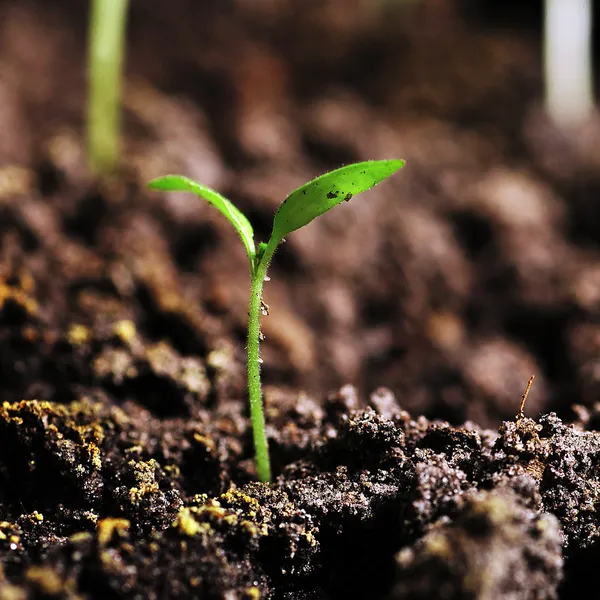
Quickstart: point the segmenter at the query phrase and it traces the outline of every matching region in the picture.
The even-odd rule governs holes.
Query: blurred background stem
[[[93,174],[101,176],[106,175],[114,170],[119,160],[119,147],[122,75],[126,17],[129,0],[91,0],[89,29],[88,66],[88,93],[87,138],[88,161]]]
[[[546,0],[545,7],[544,52],[544,62],[546,89],[545,93],[547,110],[554,122],[561,127],[571,127],[585,122],[590,116],[593,109],[593,103],[591,50],[592,14],[591,0]]]

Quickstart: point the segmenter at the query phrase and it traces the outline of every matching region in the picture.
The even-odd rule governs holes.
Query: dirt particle
[[[130,521],[122,518],[105,518],[97,522],[97,531],[98,541],[101,546],[105,546],[110,542],[114,535],[123,536],[127,533],[130,527]]]
[[[121,320],[115,324],[114,328],[114,332],[117,337],[125,344],[129,347],[135,341],[136,333],[136,327],[132,320]]]
[[[57,572],[48,567],[32,566],[26,572],[26,579],[36,587],[41,592],[50,596],[57,596],[65,591],[64,588],[64,583],[57,573]]]
[[[259,588],[255,586],[251,586],[253,587],[247,588],[244,592],[244,597],[248,600],[260,600],[261,597]]]
[[[216,447],[215,441],[213,439],[198,432],[194,432],[193,436],[194,440],[203,446],[207,449],[207,451],[211,453],[215,451]]]
[[[34,179],[34,173],[30,170],[19,165],[10,164],[0,168],[0,200],[4,200],[14,196],[26,194],[31,191]]]
[[[264,316],[268,316],[269,314],[269,305],[262,300],[261,301],[261,308],[260,306],[261,314]]]
[[[72,535],[68,538],[70,543],[75,544],[83,543],[88,541],[92,539],[92,533],[85,531],[77,532]]]
[[[80,346],[84,344],[90,340],[92,336],[91,330],[85,326],[80,324],[72,324],[67,333],[67,341],[73,346]]]
[[[173,524],[174,527],[178,527],[187,537],[194,537],[204,529],[202,525],[195,520],[191,512],[189,507],[182,507],[179,512],[176,520]]]

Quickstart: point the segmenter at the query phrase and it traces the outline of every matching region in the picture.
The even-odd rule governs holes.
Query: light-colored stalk
[[[591,60],[591,20],[592,11],[591,0],[546,0],[545,7],[544,50],[545,88],[546,105],[549,115],[558,126],[568,128],[582,123],[589,118],[594,106],[593,89],[593,80]]]
[[[125,26],[129,0],[91,0],[91,9],[89,27],[88,66],[88,97],[87,130],[88,161],[92,172],[97,175],[105,175],[114,170],[119,159],[119,151],[122,69],[125,39]]]
[[[262,397],[260,371],[261,360],[260,355],[260,320],[262,308],[262,291],[269,264],[279,242],[270,240],[260,260],[252,273],[251,291],[248,321],[247,355],[248,359],[247,367],[250,414],[252,424],[257,472],[260,481],[267,482],[271,481],[271,470],[265,426],[265,421]]]

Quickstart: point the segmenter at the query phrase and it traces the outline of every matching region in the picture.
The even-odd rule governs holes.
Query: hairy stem
[[[249,309],[248,334],[247,344],[248,362],[247,367],[251,422],[252,422],[257,472],[260,481],[267,482],[271,480],[271,471],[267,439],[265,429],[265,421],[262,398],[260,372],[260,322],[263,284],[270,261],[278,245],[278,241],[270,240],[258,264],[252,274],[251,294]]]
[[[122,63],[123,59],[126,16],[129,0],[92,0],[90,19],[88,58],[88,97],[87,130],[88,158],[92,171],[96,174],[106,174],[115,169],[119,156],[119,143]]]

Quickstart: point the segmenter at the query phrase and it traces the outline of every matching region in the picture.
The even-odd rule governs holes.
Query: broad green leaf
[[[236,230],[245,246],[250,262],[252,270],[254,270],[256,249],[255,249],[253,228],[248,220],[242,212],[230,201],[219,193],[184,176],[176,175],[167,175],[153,180],[147,184],[150,189],[164,191],[174,191],[191,192],[202,198],[218,210],[226,217]]]
[[[290,233],[310,223],[313,219],[329,210],[344,200],[348,201],[358,194],[368,190],[404,166],[405,162],[401,160],[383,160],[379,161],[368,161],[352,164],[324,174],[305,184],[291,193],[280,206],[274,218],[272,234],[272,238],[280,240]]]

